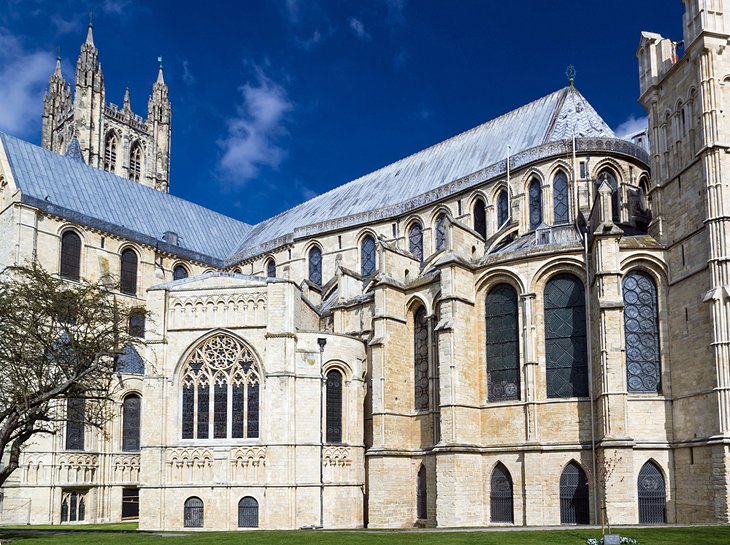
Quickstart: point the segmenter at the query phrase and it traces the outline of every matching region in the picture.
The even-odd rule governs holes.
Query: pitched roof
[[[251,226],[182,199],[87,165],[81,161],[52,152],[0,132],[0,140],[6,152],[14,180],[21,192],[21,201],[45,211],[90,227],[106,231],[134,241],[155,246],[172,253],[207,263],[222,265],[222,261],[231,253],[250,230]],[[167,244],[162,237],[167,230],[178,234],[178,245]]]
[[[229,261],[234,262],[256,253],[256,248],[264,243],[292,233],[296,228],[398,204],[505,159],[508,155],[551,142],[576,137],[614,137],[613,131],[574,87],[566,87],[476,127],[327,192],[254,226]]]

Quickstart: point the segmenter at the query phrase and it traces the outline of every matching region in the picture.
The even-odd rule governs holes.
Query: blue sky
[[[571,62],[577,69],[576,86],[614,129],[640,124],[645,112],[638,104],[638,70],[634,54],[643,29],[681,40],[681,0],[596,1],[592,0],[457,1],[375,0],[357,2],[314,0],[246,0],[238,2],[134,1],[0,0],[0,130],[39,144],[43,92],[53,68],[56,47],[60,47],[65,78],[72,81],[76,57],[85,36],[89,11],[93,12],[95,41],[100,53],[108,101],[121,104],[125,85],[130,88],[133,111],[146,116],[147,100],[157,73],[157,56],[162,55],[173,108],[171,193],[254,224],[309,198],[547,94],[567,84],[565,70]]]

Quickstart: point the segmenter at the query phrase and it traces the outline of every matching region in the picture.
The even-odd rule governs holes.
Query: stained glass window
[[[261,378],[259,367],[250,349],[237,339],[223,332],[206,339],[191,352],[184,363],[182,375],[182,439],[209,439],[209,425],[212,417],[213,438],[227,438],[230,430],[230,438],[257,438],[259,434],[259,386]],[[210,406],[210,384],[213,384],[213,407]],[[231,410],[228,412],[228,402],[231,396]]]
[[[316,246],[314,246],[310,249],[308,258],[309,270],[309,281],[318,286],[321,286],[322,282],[322,254],[320,248]]]
[[[514,288],[508,284],[503,283],[496,286],[489,291],[486,302],[487,369],[488,395],[488,401],[518,400],[520,396],[519,351],[518,308],[517,294]]]
[[[588,396],[586,329],[584,290],[582,282],[571,274],[559,274],[547,283],[544,294],[545,346],[546,354],[547,394],[549,398]]]
[[[269,259],[267,262],[266,267],[266,271],[267,277],[271,278],[275,278],[276,276],[276,263],[273,259]]]
[[[421,262],[423,262],[423,232],[420,223],[415,223],[409,228],[408,235],[409,251]]]
[[[497,220],[498,228],[504,227],[509,218],[509,202],[508,195],[506,190],[499,191],[497,202]]]
[[[188,272],[186,268],[182,265],[176,265],[173,270],[173,280],[179,280],[183,279],[188,278]]]
[[[568,182],[566,174],[562,171],[558,171],[553,180],[553,214],[554,224],[558,224],[567,223],[569,220],[569,205]]]
[[[202,528],[204,525],[204,505],[201,499],[196,497],[189,497],[184,504],[184,527]]]
[[[376,249],[375,240],[372,235],[366,235],[363,239],[361,245],[361,275],[364,277],[368,277],[374,273],[376,269]]]
[[[474,205],[473,210],[473,220],[474,230],[478,233],[484,238],[486,238],[486,209],[484,201],[481,199],[477,199]]]
[[[141,399],[139,395],[135,394],[130,394],[124,398],[123,405],[123,440],[122,451],[140,451],[140,431],[141,409]]]
[[[259,510],[259,506],[257,500],[252,497],[243,497],[238,504],[238,527],[247,528],[257,528],[259,524],[258,520]]]
[[[86,402],[84,398],[67,398],[66,432],[65,445],[66,450],[84,450],[85,446],[85,438]]]
[[[529,186],[529,208],[530,230],[535,230],[542,222],[542,190],[540,181],[537,179],[533,179]]]
[[[589,507],[589,490],[586,475],[580,466],[575,461],[571,461],[566,467],[563,472],[560,479],[560,506],[561,524],[589,524],[590,520]]]
[[[657,393],[661,391],[660,378],[660,351],[657,306],[657,288],[653,280],[648,274],[638,271],[632,271],[623,278],[624,322],[626,350],[627,383],[629,392],[642,392]]]
[[[429,381],[428,370],[429,366],[428,349],[428,322],[425,308],[420,306],[414,315],[414,376],[415,398],[415,410],[425,410],[429,408]]]
[[[326,441],[329,443],[338,443],[342,442],[342,374],[336,370],[330,370],[326,376]]]
[[[120,292],[131,295],[136,295],[137,287],[137,277],[138,259],[136,254],[132,249],[127,249],[122,252],[121,259]]]
[[[417,489],[416,493],[417,507],[417,519],[427,519],[427,475],[425,467],[421,464],[417,476]]]
[[[437,216],[435,223],[435,247],[436,251],[440,251],[445,249],[446,247],[447,228],[446,223],[446,213],[442,213]]]
[[[510,473],[502,463],[498,463],[492,472],[490,486],[490,521],[493,523],[514,523],[513,500],[513,484]]]
[[[63,491],[62,495],[61,514],[61,522],[70,522],[85,521],[85,496],[83,493],[76,491]]]
[[[61,263],[60,274],[62,278],[73,280],[80,280],[81,240],[78,234],[73,231],[67,231],[62,235],[61,242]]]

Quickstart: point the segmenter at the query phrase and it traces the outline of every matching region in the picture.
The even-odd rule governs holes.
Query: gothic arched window
[[[139,181],[141,177],[142,163],[142,148],[139,142],[136,142],[132,144],[130,151],[129,172],[129,178],[136,181]]]
[[[238,504],[238,527],[245,528],[257,528],[259,525],[259,506],[257,500],[254,498],[249,496],[241,499]]]
[[[605,181],[609,184],[612,192],[611,197],[612,222],[616,222],[620,221],[620,200],[618,183],[616,177],[610,169],[604,169],[599,174],[596,180],[596,188],[599,188],[601,184]]]
[[[421,262],[423,262],[423,231],[420,223],[415,222],[409,229],[408,236],[409,251]]]
[[[440,251],[446,248],[447,229],[446,222],[446,214],[442,212],[437,217],[435,221],[435,251]]]
[[[343,406],[342,391],[343,387],[342,375],[338,370],[332,369],[326,374],[326,443],[342,443],[342,404]]]
[[[666,491],[664,478],[661,471],[653,462],[649,461],[641,468],[638,479],[639,524],[645,524],[666,523]]]
[[[123,405],[122,426],[123,424],[122,445],[122,451],[140,451],[140,445],[141,404],[141,397],[137,394],[130,394],[124,398]]]
[[[135,310],[130,312],[128,320],[128,335],[140,338],[144,338],[145,334],[145,326],[146,318],[144,310]]]
[[[80,277],[81,253],[81,239],[77,233],[69,230],[63,233],[61,240],[61,259],[60,274],[62,278],[79,281]]]
[[[183,279],[188,278],[188,271],[183,265],[179,264],[174,267],[173,272],[173,280],[179,280]]]
[[[414,314],[414,378],[415,410],[425,410],[429,408],[429,379],[428,372],[429,366],[428,325],[425,307],[419,307]]]
[[[584,290],[582,282],[572,274],[561,274],[552,278],[547,284],[544,291],[544,310],[547,392],[549,398],[579,397],[588,395],[586,329]]]
[[[484,238],[486,239],[486,209],[484,201],[480,198],[475,201],[473,209],[473,224],[474,230]]]
[[[427,474],[425,466],[421,464],[417,476],[416,498],[417,510],[417,519],[428,519],[427,508],[428,503],[427,500]]]
[[[497,227],[498,229],[504,226],[509,219],[509,199],[508,194],[506,190],[501,190],[498,195],[497,202]]]
[[[513,500],[513,483],[510,472],[502,463],[498,463],[492,472],[490,486],[490,521],[493,523],[514,523]]]
[[[74,490],[75,491],[64,491],[62,494],[61,517],[61,522],[70,522],[85,521],[85,494]]]
[[[542,222],[542,190],[540,181],[536,178],[531,181],[529,188],[529,216],[530,230],[535,230]]]
[[[624,322],[624,328],[626,348],[625,352],[626,356],[627,382],[629,392],[640,392],[657,393],[661,392],[660,381],[660,352],[656,285],[649,275],[640,271],[632,271],[623,278]]]
[[[558,224],[567,223],[569,220],[569,205],[568,182],[567,175],[561,170],[556,173],[553,180],[553,223]]]
[[[376,271],[376,246],[374,237],[369,234],[362,239],[361,246],[361,275],[365,278],[370,276]]]
[[[184,527],[201,528],[204,526],[204,505],[202,500],[197,497],[190,497],[184,501]]]
[[[276,263],[273,258],[269,258],[271,259],[267,260],[266,267],[266,274],[268,278],[275,278],[276,276]]]
[[[575,461],[571,461],[565,468],[560,479],[560,508],[561,524],[589,524],[590,520],[589,509],[589,490],[586,475],[582,468]]]
[[[110,132],[107,136],[105,141],[104,158],[104,162],[103,166],[104,170],[111,172],[116,172],[116,168],[117,152],[118,142],[116,134],[114,132]]]
[[[317,246],[313,246],[310,250],[308,255],[309,277],[310,282],[317,286],[321,286],[322,282],[322,256],[321,249]]]
[[[76,450],[83,451],[85,448],[85,432],[86,410],[86,400],[83,398],[68,398],[66,402],[67,409],[66,420],[66,429],[65,446],[66,450]]]
[[[131,295],[136,295],[137,289],[137,277],[138,261],[137,254],[131,249],[125,249],[121,255],[120,292]]]
[[[486,316],[488,401],[516,400],[520,398],[518,307],[517,293],[510,284],[502,283],[491,289],[486,297]]]
[[[222,333],[210,337],[199,344],[186,359],[182,371],[182,439],[233,438],[259,438],[259,391],[262,378],[259,366],[251,350],[236,338]],[[213,387],[213,401],[212,412],[210,402],[211,386]]]

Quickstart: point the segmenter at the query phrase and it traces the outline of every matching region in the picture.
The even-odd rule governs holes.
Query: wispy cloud
[[[301,6],[299,0],[285,0],[284,5],[284,10],[287,17],[289,21],[293,24],[299,23],[301,12]]]
[[[120,15],[130,8],[132,4],[132,0],[105,0],[102,4],[102,8],[104,12],[112,14]]]
[[[196,83],[196,79],[191,70],[189,64],[189,62],[186,58],[182,63],[183,72],[182,75],[183,81],[188,87]]]
[[[360,19],[353,17],[349,18],[349,24],[350,28],[355,34],[358,38],[365,41],[369,41],[371,38],[370,34],[367,31],[363,23]]]
[[[405,24],[405,11],[407,3],[407,0],[384,0],[387,8],[387,22],[394,26]]]
[[[646,116],[637,117],[632,115],[614,129],[614,133],[620,138],[625,138],[643,130],[648,127],[648,120]]]
[[[55,58],[50,52],[34,51],[25,48],[18,38],[11,34],[7,30],[0,28],[0,98],[0,129],[21,137],[27,137],[37,130],[41,122],[44,90],[53,71]]]
[[[236,116],[228,120],[228,135],[218,143],[222,153],[218,166],[223,180],[234,187],[240,187],[248,180],[256,176],[261,166],[277,167],[287,153],[278,143],[279,137],[286,133],[284,125],[286,114],[292,110],[293,106],[284,88],[274,82],[259,69],[255,83],[247,83],[241,88],[242,102],[236,109]]]
[[[408,61],[410,57],[409,53],[406,50],[402,49],[393,57],[393,64],[395,72],[400,72],[404,68]]]
[[[82,18],[80,15],[71,17],[70,19],[66,19],[57,14],[51,15],[51,23],[55,29],[58,35],[81,32],[82,28]]]

